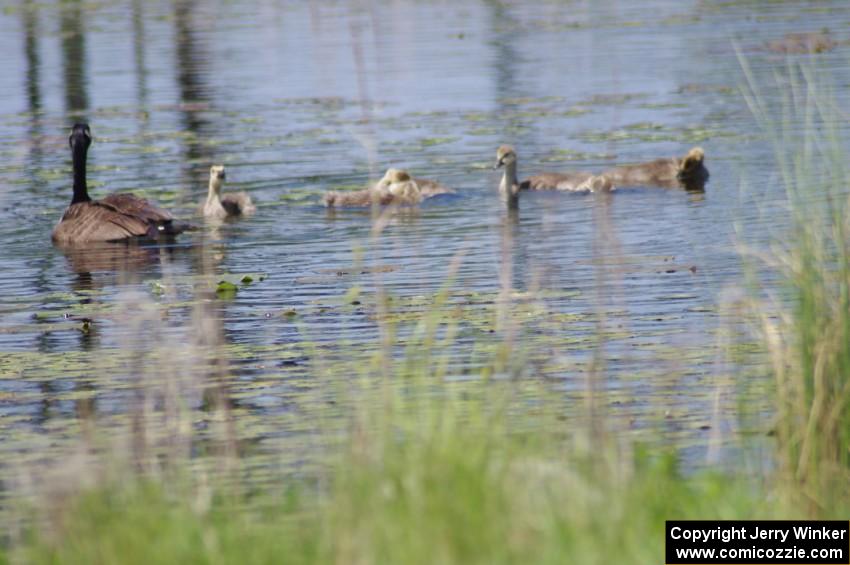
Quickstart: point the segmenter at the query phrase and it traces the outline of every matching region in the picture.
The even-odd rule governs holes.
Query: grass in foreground
[[[744,95],[757,121],[772,140],[790,214],[789,232],[777,237],[768,262],[784,286],[780,299],[758,301],[756,311],[773,368],[775,421],[780,474],[817,508],[828,508],[833,500],[850,500],[850,189],[850,170],[847,165],[846,134],[841,130],[847,118],[838,106],[831,80],[810,63],[789,64],[784,75],[776,77],[776,92],[781,93],[781,119],[776,119],[746,62],[742,61],[748,84]]]
[[[553,433],[535,433],[533,438],[503,433],[496,422],[436,424],[404,438],[409,421],[394,421],[401,425],[359,436],[331,472],[328,492],[303,484],[279,493],[267,493],[250,501],[219,494],[208,495],[185,487],[171,488],[167,482],[128,481],[84,492],[50,521],[55,525],[33,535],[22,555],[32,563],[394,563],[662,563],[664,520],[675,518],[783,518],[801,515],[772,497],[765,486],[715,474],[681,475],[672,457],[650,457],[644,454],[590,453],[568,448]]]

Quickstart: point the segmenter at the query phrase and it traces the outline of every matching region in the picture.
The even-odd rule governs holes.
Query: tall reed
[[[775,380],[775,430],[781,471],[817,509],[830,508],[836,500],[846,500],[850,487],[850,238],[850,188],[846,131],[842,131],[848,117],[839,107],[831,79],[811,63],[789,62],[782,73],[777,73],[766,91],[745,58],[740,58],[746,78],[744,96],[759,126],[773,143],[774,154],[790,220],[787,230],[775,235],[770,252],[763,255],[770,276],[779,275],[782,293],[770,299],[761,299],[755,304]]]

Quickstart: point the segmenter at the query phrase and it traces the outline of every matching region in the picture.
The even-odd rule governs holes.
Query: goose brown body
[[[54,242],[65,245],[126,240],[132,238],[154,238],[177,235],[186,229],[186,225],[177,223],[170,213],[153,205],[146,200],[130,194],[112,194],[100,200],[92,200],[87,193],[86,178],[86,164],[87,150],[92,141],[88,124],[76,124],[73,128],[69,141],[72,151],[74,170],[74,195],[71,203],[53,230],[52,237]]]
[[[552,190],[575,191],[587,191],[586,184],[593,176],[593,173],[582,171],[576,171],[565,173],[543,173],[529,177],[520,183],[521,190]]]
[[[323,197],[323,202],[326,207],[368,207],[374,204],[381,205],[387,205],[393,202],[392,194],[381,194],[369,188],[356,191],[347,192],[337,191],[327,191]]]
[[[673,188],[682,187],[693,190],[702,190],[709,176],[708,171],[704,165],[704,151],[698,147],[694,147],[683,157],[664,158],[639,164],[619,166],[605,172],[617,186],[652,186],[666,188]]]
[[[442,194],[453,194],[455,191],[436,181],[428,179],[416,178],[412,178],[418,187],[423,198],[423,199]]]
[[[175,231],[172,214],[151,205],[148,201],[129,194],[115,194],[102,199],[85,202],[73,203],[68,207],[53,231],[52,238],[56,243],[65,244],[117,241],[135,237],[157,238],[163,235],[175,235],[183,230]]]

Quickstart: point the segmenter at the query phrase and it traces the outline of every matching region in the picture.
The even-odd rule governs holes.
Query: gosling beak
[[[494,165],[493,168],[493,170],[495,170],[503,166],[504,164],[504,162],[500,159],[498,159]]]
[[[226,172],[223,171],[219,173],[218,176],[219,179],[224,180],[226,179]]]

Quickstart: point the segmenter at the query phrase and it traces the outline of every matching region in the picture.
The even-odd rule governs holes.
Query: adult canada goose
[[[168,212],[151,205],[148,201],[130,194],[112,194],[100,200],[92,200],[88,194],[86,180],[86,167],[87,151],[92,141],[89,125],[78,123],[73,126],[69,139],[73,162],[73,197],[71,203],[53,230],[52,238],[55,243],[66,245],[110,241],[126,240],[130,238],[144,237],[153,239],[178,235],[190,226],[175,222],[173,216]]]
[[[252,214],[256,209],[249,195],[243,192],[228,194],[221,198],[221,191],[226,175],[225,167],[221,165],[213,165],[210,169],[208,196],[202,208],[203,215],[210,218],[224,218]]]
[[[640,164],[619,166],[605,172],[617,186],[653,186],[665,188],[672,188],[683,187],[689,190],[703,190],[709,175],[708,171],[704,165],[704,150],[699,147],[693,147],[683,158],[664,158]]]
[[[428,198],[436,195],[455,192],[438,182],[426,179],[419,179],[411,177],[407,171],[390,167],[378,182],[363,190],[348,192],[328,191],[323,198],[324,204],[328,207],[359,207],[370,206],[374,203],[381,205],[397,204],[402,205],[410,205],[417,204]]]

